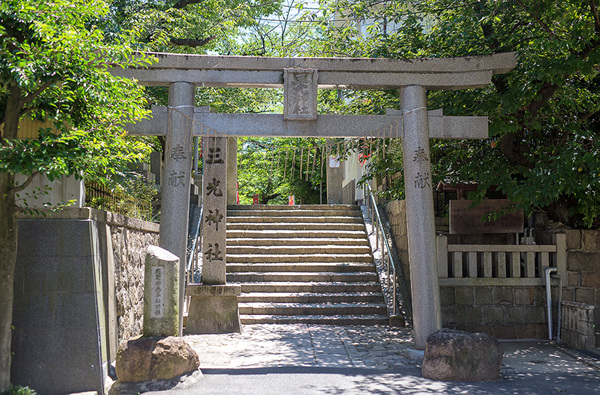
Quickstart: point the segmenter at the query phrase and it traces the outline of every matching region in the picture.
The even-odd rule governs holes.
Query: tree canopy
[[[141,66],[151,60],[142,58],[132,59],[133,49],[126,40],[106,42],[103,32],[94,25],[95,21],[109,14],[109,6],[103,0],[5,0],[0,3],[0,122],[3,126],[0,156],[0,392],[8,388],[11,356],[10,350],[13,297],[13,283],[17,249],[18,211],[17,196],[31,181],[35,175],[42,173],[52,180],[64,175],[72,175],[109,183],[122,175],[125,163],[143,158],[150,151],[146,142],[128,137],[120,125],[126,120],[137,120],[147,114],[144,90],[134,81],[116,78],[109,73],[109,68],[116,66]],[[19,122],[25,118],[51,120],[55,128],[40,131],[36,139],[18,139]],[[25,175],[24,183],[15,183],[15,173]]]
[[[429,92],[429,108],[443,108],[445,115],[487,115],[490,119],[490,139],[483,141],[440,141],[432,143],[432,156],[436,158],[434,178],[451,182],[478,182],[480,198],[490,186],[496,188],[528,213],[536,211],[547,212],[553,219],[575,227],[598,227],[600,216],[600,165],[599,112],[600,18],[596,1],[566,1],[562,2],[515,0],[466,2],[454,0],[400,1],[323,1],[323,6],[331,14],[354,21],[371,22],[365,34],[352,23],[324,30],[327,37],[321,50],[322,54],[368,57],[408,58],[483,55],[499,52],[517,52],[518,66],[508,74],[494,76],[492,85],[483,89]],[[397,98],[397,92],[388,92],[381,102],[389,102]],[[390,169],[379,165],[380,171],[395,172],[401,168]],[[365,101],[365,94],[360,94],[359,101]],[[382,110],[384,106],[376,106],[375,111]]]

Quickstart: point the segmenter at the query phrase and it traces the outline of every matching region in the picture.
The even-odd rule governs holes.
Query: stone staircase
[[[242,293],[238,300],[242,324],[267,323],[301,323],[343,325],[357,325],[388,324],[388,317],[359,206],[334,205],[275,206],[265,205],[243,206],[228,206],[227,243],[227,283],[241,283]]]

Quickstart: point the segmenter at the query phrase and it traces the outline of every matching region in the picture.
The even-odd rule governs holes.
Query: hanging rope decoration
[[[370,157],[374,154],[385,159],[393,138],[401,138],[404,127],[404,116],[412,112],[427,109],[424,107],[420,107],[411,111],[407,111],[388,124],[361,137],[350,139],[332,144],[331,143],[317,144],[314,140],[312,148],[306,146],[306,164],[304,164],[304,147],[286,147],[267,145],[262,147],[270,151],[267,155],[270,165],[270,171],[273,172],[274,167],[278,173],[283,165],[283,179],[294,178],[297,150],[300,157],[300,169],[299,176],[307,181],[315,174],[318,156],[320,160],[320,174],[323,179],[327,158],[334,157],[339,161],[344,159],[348,151],[358,152],[363,151],[365,157]],[[186,123],[192,121],[193,134],[203,138],[207,138],[207,144],[213,138],[213,152],[217,152],[217,137],[229,137],[229,135],[212,128],[185,114],[176,107],[167,106],[168,122],[168,134],[172,132],[172,115],[174,111],[185,117]],[[196,133],[199,124],[200,134]],[[282,149],[285,150],[285,157],[283,157]],[[292,159],[290,164],[290,149]],[[313,162],[311,167],[311,153]],[[372,141],[376,138],[377,142]]]

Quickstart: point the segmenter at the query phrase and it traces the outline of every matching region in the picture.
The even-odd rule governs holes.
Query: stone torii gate
[[[428,335],[441,328],[441,322],[429,142],[430,138],[479,139],[488,137],[488,117],[447,117],[435,112],[427,112],[426,90],[480,88],[490,84],[492,75],[509,72],[516,64],[514,53],[507,53],[475,57],[422,59],[278,58],[194,55],[156,53],[160,62],[145,69],[112,69],[113,75],[137,79],[141,84],[169,86],[169,107],[153,108],[153,118],[127,127],[131,134],[166,136],[166,145],[160,237],[160,246],[180,257],[180,305],[183,306],[186,246],[193,136],[211,136],[206,127],[221,132],[204,139],[204,185],[203,189],[205,221],[203,280],[209,289],[202,292],[206,295],[236,295],[225,284],[226,246],[227,136],[344,137],[364,137],[386,125],[395,125],[386,137],[403,138],[409,257],[411,277],[415,347],[423,350]],[[284,88],[284,114],[213,114],[204,109],[194,108],[195,87]],[[316,111],[316,94],[319,89],[400,89],[402,110],[383,116],[318,115]]]

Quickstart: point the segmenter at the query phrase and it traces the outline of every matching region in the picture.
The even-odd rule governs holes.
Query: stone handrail
[[[444,286],[458,286],[463,285],[478,286],[531,286],[544,285],[544,270],[549,267],[557,267],[559,277],[566,279],[566,234],[554,234],[552,245],[448,245],[446,235],[437,236],[439,285]]]

